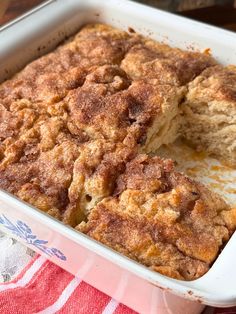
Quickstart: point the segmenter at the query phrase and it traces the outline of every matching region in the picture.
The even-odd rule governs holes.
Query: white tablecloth
[[[6,282],[16,277],[33,257],[35,253],[31,250],[14,239],[0,231],[0,283]]]

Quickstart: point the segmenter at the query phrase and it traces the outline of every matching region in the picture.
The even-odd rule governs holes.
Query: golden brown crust
[[[80,147],[80,155],[76,160],[73,169],[73,177],[68,192],[68,197],[70,201],[63,216],[63,221],[68,224],[74,226],[86,218],[91,209],[100,201],[105,197],[111,195],[115,188],[115,182],[119,175],[124,171],[126,162],[133,158],[136,152],[136,148],[131,142],[129,147],[122,144],[101,139],[87,142]]]
[[[1,85],[0,90],[0,97],[1,101],[8,105],[14,100],[23,99],[23,98],[34,101],[45,101],[49,104],[60,100],[65,97],[68,91],[82,85],[85,77],[89,71],[91,67],[101,65],[114,65],[118,64],[132,45],[138,40],[139,36],[137,35],[130,36],[127,32],[117,30],[109,26],[101,24],[92,24],[85,27],[73,38],[67,43],[58,47],[55,51],[44,56],[34,61],[27,66],[12,79]]]
[[[204,187],[181,174],[174,171],[172,160],[163,160],[158,157],[151,158],[145,155],[139,155],[127,164],[125,172],[119,177],[116,190],[113,197],[105,198],[92,211],[88,218],[88,223],[83,223],[76,228],[86,233],[97,240],[158,271],[159,267],[161,273],[169,275],[175,278],[183,278],[187,280],[193,280],[203,275],[209,268],[211,264],[215,259],[223,243],[228,240],[236,224],[235,215],[221,198]],[[224,214],[231,217],[230,224],[224,218]]]
[[[56,59],[58,62],[57,53],[52,53],[35,61],[29,65],[12,79],[5,82],[0,86],[0,100],[8,109],[12,102],[22,99],[28,100],[35,103],[39,102],[39,106],[41,105],[48,106],[64,98],[69,90],[73,89],[83,84],[86,74],[86,70],[79,66],[78,65],[67,69],[63,71],[63,69],[58,69],[55,63]],[[52,56],[52,64],[56,68],[47,67],[47,62],[51,62],[51,54]]]
[[[95,68],[95,71],[88,75],[83,86],[70,92],[64,100],[68,108],[69,115],[72,124],[75,124],[93,138],[103,138],[121,142],[132,135],[137,143],[145,144],[148,128],[152,126],[154,120],[170,113],[177,111],[177,107],[183,95],[183,89],[168,85],[158,85],[157,80],[142,80],[131,83],[126,74],[117,66],[106,66]]]
[[[189,97],[191,97],[192,93],[196,94],[198,99],[206,102],[211,101],[225,101],[232,102],[236,104],[236,66],[233,65],[225,67],[219,65],[217,66],[211,67],[202,72],[200,76],[196,77],[198,78],[190,84],[190,93]]]
[[[96,240],[105,244],[123,254],[147,266],[156,271],[160,268],[160,272],[165,275],[180,279],[193,279],[205,273],[208,269],[206,263],[186,257],[182,254],[173,246],[167,243],[155,239],[155,234],[156,230],[145,221],[137,218],[132,219],[129,215],[118,210],[113,206],[115,205],[119,208],[118,202],[111,204],[110,205],[108,199],[107,202],[103,202],[98,205],[97,208],[93,209],[89,217],[89,221],[87,224],[83,223],[77,227],[78,230],[83,232],[94,238]]]
[[[79,152],[79,146],[85,139],[81,137],[74,138],[68,131],[62,119],[54,117],[46,120],[38,121],[33,127],[22,134],[14,141],[5,141],[0,168],[0,177],[1,187],[6,190],[17,195],[23,200],[27,201],[45,211],[49,211],[52,207],[64,210],[68,202],[67,191],[71,180],[74,162],[78,156]],[[42,200],[42,204],[40,206],[40,200]]]
[[[144,77],[150,79],[155,78],[161,83],[175,85],[184,85],[192,80],[206,68],[215,64],[216,64],[215,60],[208,55],[200,53],[183,51],[176,48],[170,48],[169,46],[152,41],[143,39],[144,42],[138,44],[132,47],[126,55],[121,64],[121,66],[132,79],[139,79]]]
[[[74,41],[70,43],[76,50],[78,54],[88,59],[90,64],[95,65],[103,65],[108,64],[118,65],[124,57],[128,50],[139,40],[140,36],[135,34],[130,35],[127,32],[116,29],[108,25],[102,24],[91,24],[85,26],[75,37]]]
[[[55,51],[32,62],[10,80],[0,85],[0,187],[14,194],[23,200],[67,223],[74,227],[89,216],[89,223],[82,222],[78,229],[124,254],[163,274],[176,278],[189,280],[197,278],[206,272],[218,253],[222,243],[226,241],[235,227],[235,215],[219,197],[181,174],[175,172],[171,161],[158,158],[149,158],[145,155],[136,155],[138,150],[153,151],[162,144],[170,143],[177,137],[181,119],[178,107],[186,91],[184,85],[196,77],[206,68],[216,63],[212,58],[203,54],[183,51],[152,41],[134,33],[130,34],[103,24],[86,25],[75,37],[58,47]],[[234,87],[230,87],[231,77],[218,70],[213,92],[220,92],[224,97],[233,98],[235,93]],[[206,80],[219,67],[212,67],[201,75]],[[227,94],[223,88],[227,85]],[[215,86],[221,86],[218,91]],[[225,79],[226,85],[221,84]]]

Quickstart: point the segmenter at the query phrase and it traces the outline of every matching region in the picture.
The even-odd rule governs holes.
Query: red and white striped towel
[[[135,312],[84,282],[47,260],[42,256],[38,255],[33,259],[17,278],[10,282],[0,285],[0,314],[29,314],[33,313],[48,314],[56,313],[65,314],[73,313],[80,314],[97,313],[112,314],[134,314]]]
[[[33,313],[48,314],[56,313],[65,314],[114,314],[134,314],[135,312],[124,305],[119,303],[113,299],[60,268],[42,256],[37,255],[20,274],[20,275],[11,282],[0,285],[0,314],[29,314]],[[232,309],[217,309],[211,311],[215,314],[236,314],[236,308]]]

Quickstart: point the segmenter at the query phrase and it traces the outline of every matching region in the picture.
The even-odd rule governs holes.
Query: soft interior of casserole
[[[182,135],[188,142],[199,150],[204,150],[216,157],[219,158],[229,165],[235,167],[236,163],[236,140],[235,136],[236,128],[236,66],[223,67],[219,65],[207,69],[192,82],[189,83],[188,90],[185,101],[182,105],[183,124],[182,125]]]

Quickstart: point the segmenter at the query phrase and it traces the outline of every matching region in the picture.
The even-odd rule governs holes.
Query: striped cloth
[[[37,255],[20,274],[20,275],[11,282],[0,285],[0,314],[29,314],[33,313],[48,314],[56,313],[65,314],[73,313],[80,314],[96,314],[100,313],[107,314],[134,314],[135,312],[84,282],[52,263],[42,256]]]
[[[110,314],[133,314],[137,313],[132,310],[77,278],[46,259],[38,254],[19,275],[19,276],[9,283],[0,284],[0,314],[29,314],[33,313],[48,314],[58,313],[59,314]],[[236,314],[236,309],[211,309],[210,313],[219,314]]]

